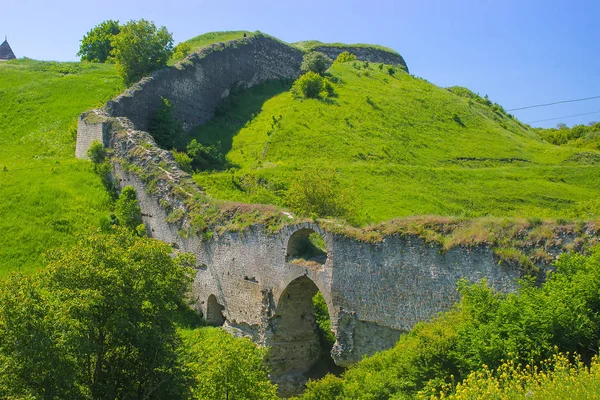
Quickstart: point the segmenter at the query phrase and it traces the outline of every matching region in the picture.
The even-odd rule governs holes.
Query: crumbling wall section
[[[174,117],[182,123],[183,127],[187,130],[206,122],[214,116],[214,108],[233,90],[240,88],[248,88],[270,80],[294,79],[299,75],[303,52],[267,36],[254,35],[250,37],[211,45],[189,56],[185,60],[174,67],[162,69],[143,79],[121,95],[106,103],[105,109],[111,117],[127,117],[137,129],[147,130],[151,119],[161,103],[163,98],[168,99],[173,106]]]
[[[390,51],[381,50],[369,47],[347,46],[317,46],[312,50],[324,53],[334,61],[340,53],[347,51],[356,56],[358,60],[376,63],[380,63],[403,66],[406,70],[408,72],[407,64],[401,55]]]

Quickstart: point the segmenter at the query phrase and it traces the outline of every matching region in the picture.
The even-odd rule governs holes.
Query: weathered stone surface
[[[300,51],[270,38],[258,36],[223,45],[215,45],[192,56],[178,68],[165,69],[142,81],[125,94],[108,103],[104,110],[82,115],[79,121],[77,155],[83,157],[92,140],[99,140],[111,149],[114,182],[120,187],[130,185],[136,189],[149,236],[171,243],[175,249],[196,254],[197,272],[191,295],[199,312],[237,335],[249,337],[257,343],[271,348],[270,360],[274,379],[278,382],[284,395],[296,392],[306,379],[304,375],[318,357],[319,347],[311,300],[317,290],[323,294],[330,314],[332,328],[337,340],[331,353],[338,365],[348,365],[367,355],[393,346],[398,337],[417,323],[449,308],[457,300],[456,283],[461,277],[475,282],[485,277],[498,290],[511,291],[516,288],[517,269],[497,265],[492,250],[486,247],[456,247],[446,252],[416,237],[387,236],[380,243],[368,243],[330,232],[309,221],[286,226],[276,233],[269,233],[261,225],[253,225],[241,232],[225,232],[208,239],[188,234],[190,200],[203,193],[188,174],[180,170],[170,152],[158,148],[150,135],[144,130],[163,97],[169,99],[175,108],[175,116],[190,128],[211,118],[217,103],[237,85],[250,86],[272,79],[294,78],[299,72],[302,55]],[[306,263],[298,259],[298,239],[312,232],[321,234],[328,253]],[[389,52],[371,53],[359,47],[355,52],[360,59],[402,65],[403,59],[377,58],[395,56]],[[349,50],[326,47],[329,52]]]
[[[76,158],[87,159],[87,151],[93,142],[97,141],[105,147],[108,147],[110,139],[110,130],[106,118],[107,116],[99,110],[92,110],[79,115],[78,123],[76,149]]]
[[[137,129],[146,130],[150,120],[162,102],[161,98],[166,98],[172,103],[175,117],[182,122],[185,129],[190,129],[207,121],[213,117],[215,108],[232,89],[240,87],[247,88],[270,80],[283,79],[294,79],[299,75],[302,58],[301,51],[276,40],[265,36],[252,36],[252,37],[211,45],[197,53],[191,55],[177,67],[167,68],[157,71],[149,77],[143,79],[123,94],[108,102],[105,107],[110,116],[126,117],[131,120]]]
[[[315,51],[321,52],[325,54],[333,60],[335,60],[340,53],[347,51],[356,56],[358,60],[364,61],[368,61],[376,63],[380,63],[396,65],[403,65],[408,73],[408,68],[406,63],[402,56],[398,54],[373,48],[352,46],[319,46],[312,49]]]

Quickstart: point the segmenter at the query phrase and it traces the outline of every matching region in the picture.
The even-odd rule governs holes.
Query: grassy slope
[[[355,47],[373,49],[384,51],[391,53],[398,54],[395,50],[384,46],[369,44],[358,43],[356,44],[334,43],[325,43],[315,40],[310,40],[306,41],[301,41],[290,44],[304,51],[311,51],[318,47]]]
[[[80,112],[102,104],[122,89],[112,65],[102,65],[71,63],[52,63],[27,60],[19,60],[0,64],[0,154],[0,268],[0,277],[14,269],[33,270],[41,265],[41,256],[46,250],[75,243],[75,235],[96,224],[100,215],[107,212],[108,196],[88,162],[78,161],[74,158],[75,137],[77,117]]]
[[[249,31],[223,31],[221,32],[211,32],[200,35],[186,41],[184,42],[189,44],[191,48],[191,53],[196,51],[211,44],[237,39],[243,38],[245,32],[248,36],[253,33]],[[169,61],[170,66],[176,62],[181,60],[181,58],[174,58]]]
[[[550,145],[508,116],[407,74],[399,73],[393,78],[372,63],[367,76],[350,63],[333,67],[329,72],[341,82],[335,85],[338,96],[327,101],[294,99],[287,86],[277,83],[267,84],[238,95],[230,110],[198,129],[191,135],[206,143],[220,142],[230,162],[240,167],[234,171],[197,174],[195,178],[213,197],[246,202],[284,204],[285,191],[300,169],[312,166],[318,169],[335,168],[346,187],[351,188],[360,207],[365,213],[364,222],[377,222],[400,216],[428,214],[476,216],[484,215],[558,217],[576,217],[579,209],[599,196],[600,166],[572,163],[567,160],[580,150]],[[273,117],[281,120],[273,126]]]

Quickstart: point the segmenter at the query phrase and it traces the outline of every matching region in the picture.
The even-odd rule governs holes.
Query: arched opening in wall
[[[297,394],[302,391],[308,378],[317,379],[328,373],[340,374],[341,369],[335,365],[330,354],[335,338],[331,330],[330,317],[325,299],[313,281],[307,277],[303,276],[292,281],[282,293],[277,306],[275,314],[271,319],[271,327],[272,335],[268,343],[269,349],[267,360],[271,370],[272,379],[279,385],[279,395],[285,397]]]
[[[289,239],[287,248],[286,261],[288,262],[306,265],[319,266],[325,264],[328,256],[324,238],[320,234],[309,228],[303,228],[293,233]]]
[[[223,326],[225,321],[223,314],[224,306],[218,303],[216,296],[211,294],[208,299],[206,309],[206,320],[210,325],[217,326]]]

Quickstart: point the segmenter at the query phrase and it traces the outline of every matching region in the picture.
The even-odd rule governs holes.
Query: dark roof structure
[[[7,60],[16,59],[16,57],[5,37],[4,43],[0,44],[0,60]]]

